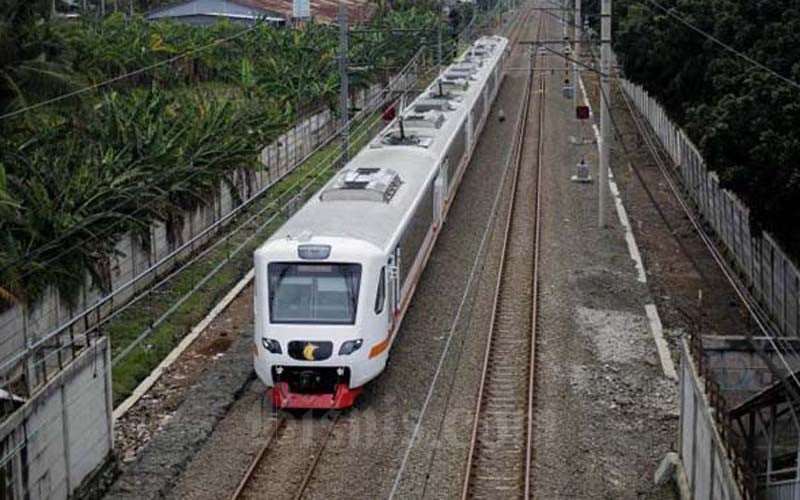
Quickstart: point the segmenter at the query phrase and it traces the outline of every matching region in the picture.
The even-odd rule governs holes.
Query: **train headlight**
[[[262,345],[265,349],[271,353],[276,354],[283,354],[281,349],[280,344],[277,340],[273,339],[265,338],[262,337]]]
[[[361,347],[363,343],[363,339],[358,339],[354,340],[349,340],[344,342],[341,346],[339,350],[339,355],[347,355],[351,354],[356,351]]]

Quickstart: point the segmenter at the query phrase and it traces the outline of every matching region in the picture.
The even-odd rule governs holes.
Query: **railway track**
[[[531,448],[534,392],[535,343],[537,310],[540,195],[545,86],[544,76],[534,77],[535,57],[534,53],[523,100],[522,115],[513,150],[514,164],[510,205],[505,223],[502,249],[492,309],[492,319],[487,341],[461,498],[529,498],[531,489]],[[537,109],[534,145],[526,145],[530,109],[534,105]],[[535,161],[526,163],[524,152],[529,147],[535,147]],[[537,40],[540,36],[543,17],[539,17]]]
[[[301,477],[300,483],[296,488],[291,498],[298,500],[303,497],[312,479],[317,466],[339,420],[341,413],[335,411],[326,423],[324,418],[316,419],[310,424],[317,428],[320,434],[310,439],[301,432],[300,426],[304,425],[303,420],[296,420],[283,415],[277,415],[273,425],[231,496],[229,500],[237,500],[241,498],[260,498],[266,496],[263,490],[252,491],[254,481],[259,475],[264,473],[264,458],[269,455],[271,451],[290,440],[294,445],[295,451],[311,457],[305,459],[305,471],[302,476],[298,473],[295,477]]]

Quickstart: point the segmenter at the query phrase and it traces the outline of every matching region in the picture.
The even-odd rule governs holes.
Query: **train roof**
[[[471,47],[433,83],[411,103],[361,151],[276,232],[267,242],[304,235],[304,241],[316,237],[340,237],[361,240],[387,252],[425,192],[456,133],[463,123],[507,45],[507,39],[500,37],[482,37]],[[442,76],[453,73],[453,68],[460,78],[443,81]],[[440,99],[441,92],[446,92],[450,99]]]

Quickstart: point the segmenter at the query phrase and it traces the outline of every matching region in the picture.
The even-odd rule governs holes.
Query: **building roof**
[[[176,18],[191,16],[200,16],[238,18],[255,18],[259,17],[291,19],[293,15],[293,8],[294,0],[189,0],[184,2],[161,8],[150,12],[147,17],[151,19]],[[339,0],[310,0],[312,18],[321,22],[336,22],[339,10]],[[348,18],[350,23],[354,24],[367,21],[375,8],[368,0],[341,0],[348,8]]]
[[[258,2],[245,2],[237,0],[189,0],[152,11],[147,15],[148,19],[154,20],[169,18],[173,19],[197,16],[237,19],[252,19],[265,18],[273,21],[278,20],[283,21],[286,17],[281,13],[255,4]]]
[[[367,21],[374,10],[375,6],[366,0],[322,0],[310,0],[311,8],[311,15],[315,20],[323,22],[333,22],[337,20],[339,9],[339,4],[342,3],[346,5],[348,9],[348,19],[351,24]],[[288,18],[292,18],[293,8],[293,0],[228,0],[234,1],[239,4],[274,12],[278,12]]]

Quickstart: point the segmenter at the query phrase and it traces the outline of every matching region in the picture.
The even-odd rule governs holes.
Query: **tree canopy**
[[[627,78],[642,85],[662,103],[676,122],[681,125],[698,147],[711,169],[717,172],[724,186],[735,192],[751,209],[752,225],[771,231],[795,257],[800,256],[800,160],[800,90],[757,66],[755,61],[796,82],[800,81],[800,4],[793,0],[752,1],[734,0],[657,0],[617,0],[614,5],[614,48],[621,61]],[[658,4],[740,53],[733,53],[664,12]],[[593,0],[590,13],[597,13],[597,2]]]

